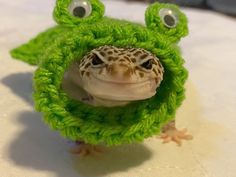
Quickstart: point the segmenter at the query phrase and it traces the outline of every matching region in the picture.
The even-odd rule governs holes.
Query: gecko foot
[[[69,151],[73,154],[80,155],[83,157],[93,154],[102,153],[105,151],[104,148],[103,148],[99,146],[87,144],[83,142],[78,142],[80,143],[75,143],[77,144],[76,147],[73,148]]]
[[[187,133],[187,129],[179,130],[175,128],[171,128],[173,129],[168,129],[163,132],[160,136],[161,139],[163,139],[163,143],[168,143],[172,141],[176,142],[178,146],[181,146],[182,144],[182,140],[189,140],[193,139],[193,136]]]

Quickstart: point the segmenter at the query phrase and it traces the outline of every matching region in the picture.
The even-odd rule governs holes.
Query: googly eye
[[[162,21],[166,27],[171,28],[175,28],[177,26],[178,22],[178,17],[174,10],[173,10],[169,8],[164,8],[160,10],[159,13],[160,16]]]
[[[71,4],[69,6],[69,10],[72,15],[79,18],[84,18],[90,15],[92,11],[92,7],[89,1],[87,0],[72,0]]]

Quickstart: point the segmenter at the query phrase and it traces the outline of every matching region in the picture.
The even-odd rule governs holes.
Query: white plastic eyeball
[[[79,18],[84,18],[90,15],[92,11],[92,7],[90,2],[87,0],[72,0],[71,4],[69,6],[69,10],[72,15]]]
[[[173,10],[169,8],[162,8],[159,12],[159,14],[161,18],[162,21],[166,27],[171,28],[175,28],[177,25],[178,21],[178,17],[174,10]]]

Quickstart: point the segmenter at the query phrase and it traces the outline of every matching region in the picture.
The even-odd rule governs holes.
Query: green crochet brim
[[[122,21],[105,19],[104,21],[96,24],[75,28],[67,28],[62,35],[58,34],[58,39],[51,42],[47,50],[45,50],[34,77],[34,86],[35,90],[34,97],[36,105],[36,109],[44,113],[44,120],[52,129],[57,130],[65,137],[74,140],[82,140],[88,143],[93,144],[103,143],[107,145],[115,145],[134,142],[139,142],[146,138],[159,133],[163,125],[174,118],[176,110],[180,105],[184,97],[184,83],[187,77],[187,72],[183,65],[184,60],[181,58],[178,48],[167,42],[163,36],[151,31],[140,25]],[[94,107],[72,99],[64,92],[61,86],[64,74],[75,59],[79,60],[88,52],[93,49],[104,45],[111,45],[119,47],[128,47],[143,48],[155,54],[160,60],[165,69],[164,78],[155,96],[147,100],[134,102],[126,106],[109,108],[103,107]],[[48,35],[39,35],[37,39],[31,41],[31,45],[36,46],[37,41],[45,41]],[[20,51],[14,50],[14,57],[20,56]],[[61,30],[55,29],[54,34]]]

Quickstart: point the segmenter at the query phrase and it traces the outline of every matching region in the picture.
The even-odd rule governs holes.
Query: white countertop
[[[23,43],[54,24],[51,15],[55,0],[26,0],[14,1],[0,0],[0,177],[96,177],[100,176],[105,177],[236,177],[236,45],[236,19],[213,12],[194,9],[184,9],[189,19],[190,35],[181,41],[181,44],[187,67],[190,73],[187,85],[187,98],[176,116],[178,127],[187,127],[194,137],[194,141],[184,142],[181,148],[172,143],[163,145],[159,139],[153,138],[147,139],[143,144],[119,147],[110,150],[106,153],[94,157],[82,158],[71,155],[68,151],[70,144],[55,132],[50,130],[41,120],[41,115],[33,111],[33,102],[31,98],[32,90],[32,74],[35,68],[17,60],[12,60],[8,53],[10,49]],[[146,4],[127,4],[123,2],[106,0],[106,14],[115,17],[124,18],[143,23]]]

